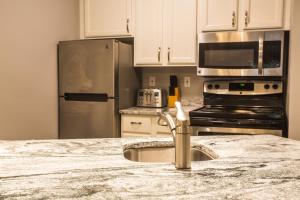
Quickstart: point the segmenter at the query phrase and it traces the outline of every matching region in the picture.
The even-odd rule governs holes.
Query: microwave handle
[[[261,75],[262,77],[263,73],[263,55],[264,51],[263,53],[264,43],[264,34],[263,32],[259,34],[259,45],[258,60],[258,75]]]

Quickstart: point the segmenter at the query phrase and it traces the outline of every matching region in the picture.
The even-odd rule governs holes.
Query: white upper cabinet
[[[289,8],[291,5],[291,0],[198,0],[198,16],[199,32],[212,31],[235,31],[267,29],[289,29],[290,10]]]
[[[197,33],[197,0],[136,0],[135,31],[135,66],[196,66],[196,61],[197,43],[196,39]]]
[[[241,15],[242,15],[244,19],[242,20],[243,28],[246,29],[258,29],[279,28],[283,28],[284,0],[243,0],[242,12]]]
[[[135,65],[163,65],[163,23],[163,5],[161,0],[136,0],[136,22],[135,20],[136,27],[135,34],[134,49]]]
[[[212,31],[233,30],[237,30],[238,26],[238,0],[199,0],[199,20],[200,26],[199,28],[203,31]]]
[[[163,57],[167,58],[166,65],[196,65],[196,61],[197,39],[197,28],[196,24],[197,14],[197,0],[167,0],[165,25],[166,29],[165,33],[166,47],[164,48],[167,52],[164,54],[168,54]]]
[[[83,28],[84,32],[84,37],[88,38],[91,37],[129,36],[133,35],[132,28],[133,30],[132,23],[132,0],[82,0],[81,5],[84,8],[81,8],[83,13],[83,18],[82,22],[84,22]]]

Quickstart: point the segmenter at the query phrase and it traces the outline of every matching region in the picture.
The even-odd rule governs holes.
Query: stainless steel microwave
[[[200,76],[283,76],[285,46],[287,45],[288,32],[284,31],[261,31],[259,32],[229,32],[207,33],[199,34],[199,63],[197,73]]]

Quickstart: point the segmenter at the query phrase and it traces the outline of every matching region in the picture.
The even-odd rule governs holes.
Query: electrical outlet
[[[154,76],[150,76],[149,79],[149,86],[151,87],[155,87],[156,85],[156,77]]]
[[[185,87],[189,88],[191,83],[190,81],[190,77],[184,77],[184,87]]]

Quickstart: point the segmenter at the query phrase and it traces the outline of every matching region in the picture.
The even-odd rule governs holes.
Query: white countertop
[[[172,114],[170,115],[175,115],[176,113],[176,109],[174,108],[153,108],[135,107],[131,107],[131,108],[119,110],[120,114],[139,115],[158,115],[162,112],[164,111],[168,111]],[[187,116],[190,111],[203,107],[203,103],[202,98],[198,97],[190,97],[188,98],[182,98],[182,101],[183,109],[187,114]]]
[[[211,200],[228,199],[251,199],[262,200],[277,199],[296,200],[300,199],[300,142],[279,137],[266,135],[262,136],[220,136],[192,137],[192,145],[204,145],[213,151],[219,156],[216,160],[192,162],[192,170],[176,170],[173,163],[142,163],[126,160],[123,156],[123,147],[141,142],[151,142],[155,141],[171,143],[172,138],[139,138],[105,139],[25,141],[0,141],[0,199],[104,199],[161,199],[165,200],[178,199],[207,199]]]

